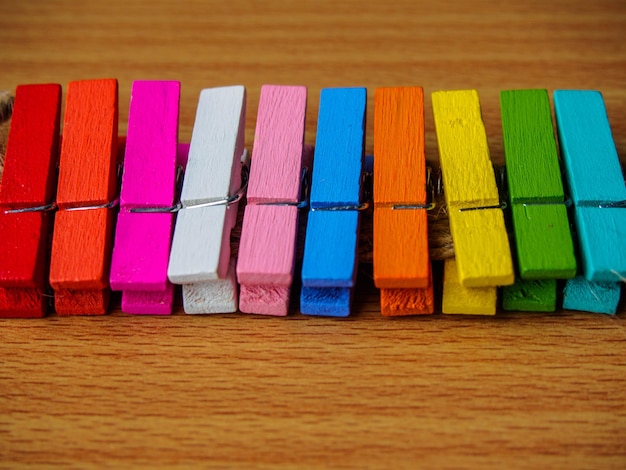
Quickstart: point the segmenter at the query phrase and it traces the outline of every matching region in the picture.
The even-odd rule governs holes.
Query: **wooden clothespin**
[[[291,286],[293,278],[299,209],[301,194],[303,144],[305,125],[307,91],[305,87],[264,85],[261,90],[247,199],[248,204],[245,209],[237,265],[237,275],[240,286],[240,308],[241,312],[274,315],[286,315],[288,311]]]
[[[183,284],[183,300],[185,313],[224,313],[237,311],[237,287],[231,251],[230,234],[236,222],[239,197],[242,184],[241,165],[244,146],[246,91],[242,85],[201,90],[181,196],[182,209],[178,212],[168,271],[169,280],[176,284]]]
[[[353,289],[356,279],[360,210],[364,207],[361,203],[361,191],[366,102],[366,88],[326,88],[321,91],[316,142],[316,155],[313,168],[310,198],[310,210],[307,223],[302,273],[302,285],[300,311],[304,314],[345,317],[350,314]]]
[[[515,238],[518,270],[520,277],[513,286],[503,288],[503,306],[504,310],[527,311],[552,311],[556,310],[557,294],[556,279],[573,278],[576,273],[576,260],[566,207],[548,94],[544,89],[502,91],[500,97],[507,180]]]
[[[492,286],[482,287],[466,287],[461,284],[458,274],[458,269],[456,259],[449,259],[444,262],[443,287],[442,308],[442,313],[447,314],[489,315],[495,315],[497,308],[497,287]]]
[[[493,286],[513,284],[514,274],[510,248],[493,168],[491,163],[485,130],[481,115],[478,95],[475,90],[457,91],[440,91],[432,94],[433,108],[451,232],[454,243],[458,280],[453,278],[455,270],[446,267],[444,277],[444,292],[442,309],[444,313],[496,314],[496,293]],[[485,295],[474,292],[464,293],[463,288],[486,287],[480,291]],[[470,297],[475,301],[471,309],[461,299]]]
[[[173,209],[175,195],[180,83],[176,81],[135,81],[132,86],[120,200],[120,212],[118,216],[111,266],[110,283],[112,290],[122,290],[122,311],[127,313],[148,314],[172,314],[174,289],[167,276],[174,218]]]
[[[20,85],[16,90],[13,115],[10,129],[0,190],[0,317],[42,317],[47,313],[49,300],[46,296],[48,289],[48,239],[52,226],[52,213],[56,184],[56,166],[58,159],[58,147],[61,104],[61,86],[56,84],[40,85]]]
[[[156,291],[138,291],[126,290],[122,295],[122,310],[127,313],[150,314],[170,314],[173,309],[173,303],[175,296],[175,291],[174,286],[168,279],[166,282],[166,289],[160,292]],[[180,186],[182,174],[178,172],[185,169],[189,147],[188,143],[179,143],[177,147],[177,154],[176,163],[177,171],[176,180],[177,178],[176,187]],[[180,203],[173,204],[172,210],[177,211],[180,207]],[[171,245],[171,231],[169,239]],[[172,222],[172,232],[174,224]],[[167,272],[167,264],[165,268]]]
[[[616,313],[621,286],[626,276],[626,245],[624,241],[626,234],[626,187],[602,96],[599,92],[590,90],[556,90],[554,94],[555,111],[562,158],[567,178],[571,198],[573,202],[577,237],[581,255],[584,279],[576,278],[567,282],[564,294],[564,308],[604,313]]]
[[[427,199],[427,174],[425,162],[424,127],[424,100],[422,87],[400,87],[396,88],[380,88],[375,90],[374,145],[374,236],[373,269],[375,285],[381,289],[381,314],[390,316],[434,313],[434,301],[431,266],[428,245],[427,210],[429,206]]]
[[[50,275],[50,283],[55,291],[55,308],[59,315],[92,314],[103,314],[107,311],[110,294],[109,287],[109,276],[117,187],[116,167],[118,140],[118,85],[115,79],[71,81],[67,92],[60,161],[57,200],[58,207],[52,244]]]

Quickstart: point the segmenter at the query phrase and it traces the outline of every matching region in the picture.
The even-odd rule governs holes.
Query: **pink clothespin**
[[[132,86],[122,184],[120,196],[120,212],[118,218],[111,266],[110,281],[112,289],[122,291],[122,312],[140,314],[172,314],[174,289],[167,277],[167,272],[174,218],[173,207],[175,195],[180,87],[179,81],[135,81]]]
[[[237,275],[240,286],[240,298],[239,307],[242,312],[272,315],[287,315],[291,286],[293,278],[298,219],[301,191],[303,144],[305,125],[307,91],[305,87],[264,85],[261,90],[247,198],[248,204],[245,208],[237,267]]]

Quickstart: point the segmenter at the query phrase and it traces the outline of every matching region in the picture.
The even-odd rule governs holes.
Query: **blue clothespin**
[[[554,101],[562,158],[569,186],[570,196],[574,204],[574,213],[584,278],[576,278],[567,282],[564,294],[564,308],[605,313],[616,313],[621,285],[619,281],[626,277],[626,190],[624,179],[601,93],[589,90],[559,90],[554,92]]]
[[[310,197],[310,210],[306,233],[302,273],[301,310],[302,314],[344,317],[350,314],[352,294],[356,276],[359,222],[359,210],[363,208],[361,197],[366,101],[366,88],[328,88],[321,91],[318,120],[315,157],[313,167]]]

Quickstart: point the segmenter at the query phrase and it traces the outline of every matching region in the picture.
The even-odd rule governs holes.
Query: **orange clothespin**
[[[374,134],[374,280],[377,287],[381,288],[381,314],[390,316],[434,313],[434,301],[431,266],[428,248],[427,213],[428,206],[426,185],[427,177],[424,146],[424,106],[423,89],[419,87],[399,87],[395,88],[380,88],[375,91]]]
[[[53,239],[50,273],[50,283],[55,291],[55,307],[58,315],[93,314],[105,314],[108,307],[109,293],[109,277],[114,219],[117,187],[116,171],[118,108],[118,85],[115,79],[73,81],[68,85],[61,151],[57,201],[58,208]]]

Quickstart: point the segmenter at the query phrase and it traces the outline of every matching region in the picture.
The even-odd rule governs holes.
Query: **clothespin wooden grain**
[[[451,314],[490,315],[495,315],[497,308],[497,288],[493,286],[481,287],[466,287],[461,284],[458,274],[458,267],[455,259],[448,259],[444,263],[442,308],[442,313]]]
[[[237,275],[240,286],[240,308],[241,312],[274,315],[287,315],[293,278],[299,205],[301,196],[302,162],[307,92],[305,87],[264,85],[261,90],[247,198],[248,203],[245,209],[237,265]]]
[[[462,91],[440,91],[432,94],[432,99],[446,201],[448,208],[450,228],[454,244],[456,259],[454,263],[457,269],[453,269],[452,261],[448,260],[444,271],[442,312],[449,313],[496,314],[497,291],[494,286],[512,284],[514,280],[513,266],[508,238],[494,173],[489,154],[485,129],[482,120],[478,95],[475,90]],[[463,305],[465,297],[472,300],[472,307]],[[475,287],[482,289],[465,291]]]
[[[587,280],[584,276],[580,275],[565,282],[563,294],[563,308],[567,310],[575,310],[587,312],[608,314],[612,315],[616,313],[619,303],[621,292],[621,283],[614,282],[592,281]]]
[[[564,308],[576,310],[596,311],[602,313],[615,313],[622,282],[626,276],[626,246],[623,241],[626,236],[626,187],[602,96],[599,92],[588,90],[556,90],[554,94],[555,111],[562,158],[566,172],[570,194],[573,201],[577,236],[581,254],[584,278],[568,281],[564,295]],[[605,303],[598,305],[599,292],[605,293]]]
[[[576,261],[565,202],[560,168],[547,90],[511,90],[501,92],[502,126],[509,194],[515,234],[519,272],[522,279],[563,279],[575,277],[576,272]]]
[[[57,202],[59,210],[56,216],[51,255],[50,283],[55,291],[55,308],[59,315],[86,314],[106,314],[110,294],[109,287],[109,276],[117,185],[116,170],[118,114],[118,85],[115,79],[72,81],[68,87],[61,150]]]
[[[123,311],[143,314],[171,314],[175,293],[174,285],[168,279],[165,291],[138,291],[126,290],[122,296],[122,307]],[[177,188],[181,182],[178,178],[183,176],[179,171],[180,169],[185,170],[189,148],[189,143],[179,143],[177,147],[177,157],[176,161],[177,169]],[[174,205],[178,209],[178,205]]]
[[[516,279],[516,282],[510,286],[505,286],[502,290],[502,309],[509,311],[551,312],[556,311],[557,303],[557,281],[553,279],[530,280]]]
[[[434,300],[430,259],[428,249],[426,172],[424,142],[424,106],[423,91],[421,87],[377,88],[375,92],[374,143],[374,238],[373,269],[375,285],[381,289],[381,314],[390,316],[434,313]]]
[[[361,201],[361,191],[366,102],[366,88],[326,88],[321,91],[316,140],[316,154],[313,168],[310,201],[310,210],[307,223],[302,273],[302,285],[300,311],[304,314],[336,316],[349,316],[356,277]]]
[[[552,311],[556,309],[557,289],[555,279],[573,278],[576,273],[576,261],[565,201],[550,105],[547,90],[516,90],[502,91],[500,97],[507,180],[515,238],[518,268],[520,277],[513,286],[503,288],[503,306],[504,310],[527,311]]]
[[[173,305],[174,289],[167,276],[174,217],[172,210],[175,194],[180,83],[176,81],[135,81],[132,86],[120,200],[120,212],[118,216],[111,266],[110,282],[112,290],[122,290],[122,311],[128,313],[171,314]]]
[[[202,90],[198,104],[181,198],[183,208],[179,211],[172,244],[168,274],[170,281],[177,284],[183,284],[183,300],[185,313],[218,313],[235,312],[237,308],[237,287],[231,254],[230,235],[237,219],[237,192],[241,187],[241,161],[244,150],[246,91],[242,85]]]
[[[56,84],[22,85],[16,88],[13,114],[8,140],[5,163],[0,190],[0,317],[42,317],[47,313],[49,300],[46,296],[48,289],[48,241],[53,219],[51,212],[56,186],[56,166],[58,158],[58,147],[61,104],[61,86]]]
[[[474,90],[441,91],[432,93],[432,99],[446,199],[460,282],[465,287],[508,285],[513,283],[514,275],[510,248],[493,168],[490,158],[485,129],[482,121],[478,93]]]
[[[577,233],[582,253],[582,264],[585,277],[591,281],[620,281],[626,277],[626,245],[622,242],[626,234],[626,187],[602,96],[599,92],[583,90],[556,90],[554,94],[555,109],[562,156],[569,184],[570,194],[574,204]]]

